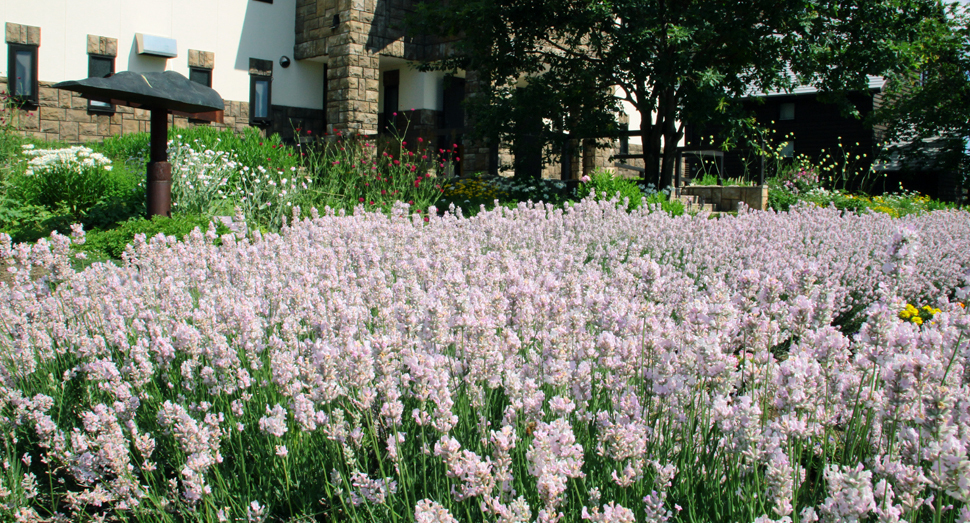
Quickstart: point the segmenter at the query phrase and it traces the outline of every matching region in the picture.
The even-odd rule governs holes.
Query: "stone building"
[[[511,144],[490,144],[471,139],[471,124],[461,103],[475,92],[474,72],[451,74],[418,71],[414,64],[446,53],[449,43],[428,36],[407,37],[405,23],[414,0],[34,0],[0,0],[9,60],[0,62],[0,87],[24,105],[14,115],[17,128],[40,138],[72,143],[101,140],[110,135],[148,131],[149,111],[96,103],[51,87],[54,83],[127,70],[143,72],[173,70],[212,87],[227,101],[221,124],[208,124],[241,130],[252,126],[290,138],[335,134],[371,136],[398,132],[412,146],[419,141],[434,150],[451,148],[461,160],[458,173],[507,171],[513,164]],[[551,165],[533,164],[548,177],[574,178],[592,169],[606,166],[611,149],[595,149],[588,144],[573,144],[565,162]],[[183,117],[171,117],[173,126],[204,125]]]

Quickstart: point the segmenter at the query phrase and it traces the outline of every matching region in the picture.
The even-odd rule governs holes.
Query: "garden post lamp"
[[[150,160],[147,166],[147,215],[151,217],[156,215],[171,216],[172,167],[167,158],[167,138],[168,114],[172,113],[221,123],[224,101],[215,90],[190,80],[175,71],[141,73],[127,71],[101,78],[94,77],[81,80],[56,83],[53,87],[77,92],[92,100],[150,110]]]

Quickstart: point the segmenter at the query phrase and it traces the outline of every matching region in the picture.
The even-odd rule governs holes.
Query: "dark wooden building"
[[[842,108],[836,104],[822,102],[815,88],[799,87],[791,93],[772,93],[743,100],[743,109],[754,116],[758,123],[769,130],[766,146],[777,151],[783,159],[779,161],[765,160],[766,176],[772,176],[776,168],[801,156],[807,157],[813,164],[837,167],[840,172],[844,161],[849,161],[848,169],[855,172],[864,172],[868,170],[877,151],[878,131],[868,124],[865,118],[877,102],[882,80],[874,77],[870,83],[869,93],[851,93],[848,99],[862,117],[855,117],[844,113]],[[763,163],[753,150],[739,149],[726,151],[722,176],[726,178],[744,178],[757,181]],[[718,146],[721,128],[714,126],[694,126],[688,126],[687,141],[689,150],[710,148]],[[701,168],[695,161],[690,168],[696,172]]]

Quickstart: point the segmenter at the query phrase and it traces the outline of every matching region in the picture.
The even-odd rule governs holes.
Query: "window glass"
[[[114,73],[114,57],[90,55],[89,58],[89,69],[88,73],[89,77],[100,78],[108,77]],[[112,104],[100,101],[89,100],[88,110],[104,112],[114,112],[114,107]]]
[[[197,68],[190,68],[189,79],[194,82],[204,85],[211,88],[211,70],[207,69]]]
[[[795,145],[793,141],[789,141],[783,143],[780,150],[780,154],[782,158],[794,158],[794,149]]]
[[[254,86],[253,115],[254,118],[268,118],[269,114],[269,80],[256,79]]]
[[[794,120],[795,116],[795,103],[784,103],[780,105],[780,111],[779,120]]]
[[[17,96],[30,97],[34,96],[33,89],[33,59],[34,53],[26,50],[17,50],[15,53],[15,82],[14,91]]]

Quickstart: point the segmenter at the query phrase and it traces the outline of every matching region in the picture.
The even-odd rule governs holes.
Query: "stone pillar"
[[[371,134],[377,132],[378,120],[379,73],[379,56],[367,50],[366,45],[373,17],[373,5],[367,13],[368,3],[373,4],[375,0],[338,0],[339,23],[329,39],[329,50],[328,82],[330,91],[328,99],[327,119],[333,132],[342,132],[346,134]]]

